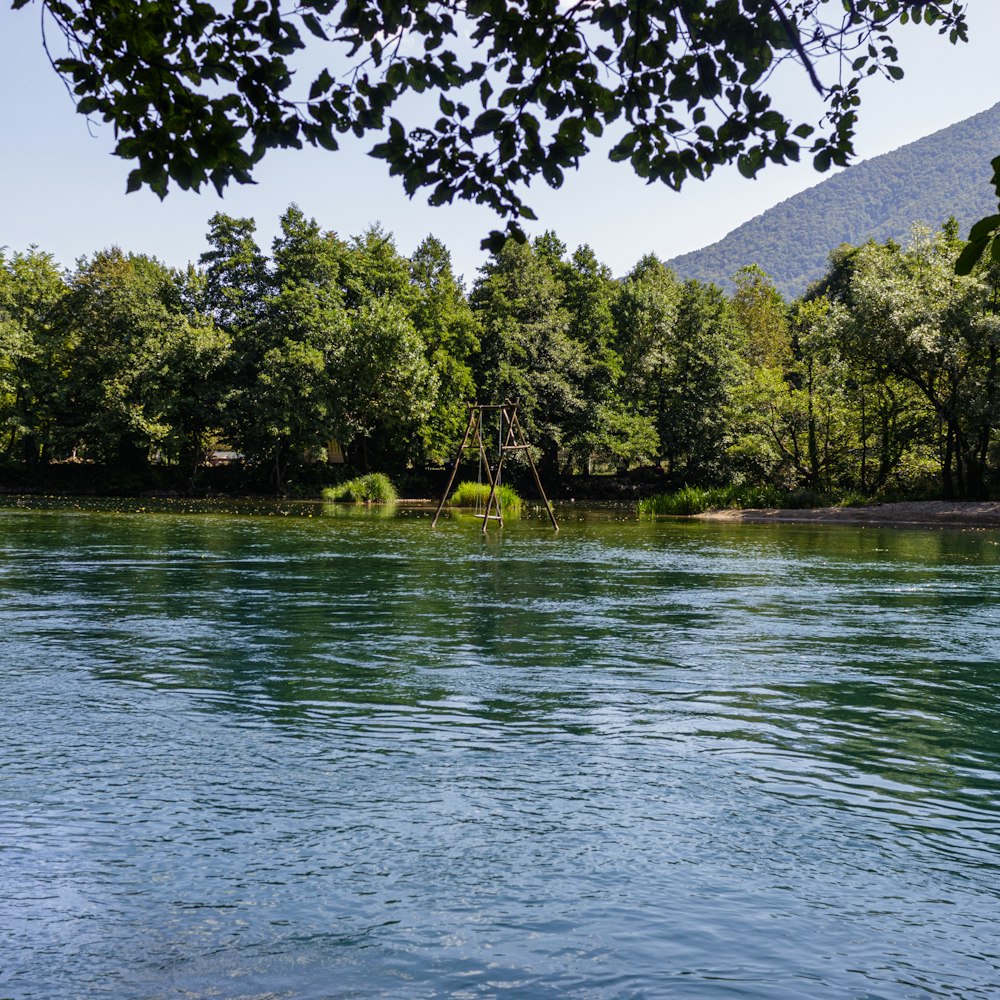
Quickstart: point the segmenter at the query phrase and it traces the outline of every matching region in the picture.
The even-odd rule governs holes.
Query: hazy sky
[[[38,5],[14,13],[0,0],[0,102],[5,134],[0,161],[0,245],[17,251],[35,243],[68,266],[79,256],[115,244],[181,265],[202,253],[207,219],[216,211],[256,217],[261,245],[267,250],[281,212],[293,200],[323,225],[347,238],[377,220],[395,234],[400,251],[409,254],[426,234],[433,233],[449,246],[457,269],[471,282],[483,260],[478,242],[501,222],[486,209],[468,204],[431,208],[419,197],[409,201],[381,162],[365,156],[366,143],[337,153],[313,150],[272,152],[257,170],[257,185],[230,188],[221,200],[212,190],[197,194],[172,190],[163,203],[148,191],[124,194],[129,164],[109,154],[113,146],[109,126],[88,127],[45,59],[41,46]],[[680,193],[638,180],[626,164],[610,164],[604,151],[596,148],[558,192],[539,182],[528,194],[540,220],[531,231],[553,228],[571,248],[587,241],[616,274],[623,274],[643,253],[654,252],[665,259],[715,241],[762,210],[823,179],[807,164],[766,168],[756,181],[746,181],[733,169],[722,170],[705,183],[690,181]],[[1000,1],[970,0],[970,44],[953,47],[931,28],[898,28],[897,38],[906,75],[902,82],[868,81],[856,149],[862,158],[885,152],[984,110],[1000,100],[996,66],[996,40],[1000,35]],[[793,79],[787,97],[797,100],[810,96],[803,77]]]

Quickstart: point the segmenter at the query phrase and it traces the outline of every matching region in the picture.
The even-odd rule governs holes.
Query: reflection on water
[[[1000,987],[1000,954],[992,927],[1000,886],[1000,657],[996,534],[635,522],[622,511],[562,511],[559,536],[531,516],[483,539],[466,518],[429,528],[429,511],[398,508],[391,519],[367,510],[324,515],[321,505],[247,506],[239,512],[116,504],[106,511],[0,509],[0,769],[5,799],[0,815],[0,995],[21,998],[637,997],[994,997]]]

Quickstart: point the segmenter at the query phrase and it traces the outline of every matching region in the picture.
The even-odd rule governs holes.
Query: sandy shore
[[[796,510],[760,509],[710,511],[696,516],[708,520],[761,523],[776,522],[863,525],[882,525],[956,527],[1000,529],[1000,502],[969,502],[924,501],[879,504],[857,507],[832,507]]]

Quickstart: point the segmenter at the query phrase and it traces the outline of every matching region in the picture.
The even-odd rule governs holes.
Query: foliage
[[[226,385],[223,374],[230,356],[232,338],[203,315],[195,314],[180,326],[164,350],[160,387],[163,397],[162,413],[166,431],[159,443],[163,457],[173,462],[193,476],[198,466],[204,459],[212,435],[221,422]]]
[[[645,498],[638,503],[639,514],[670,516],[690,516],[711,510],[776,508],[783,509],[796,509],[826,505],[855,505],[867,501],[855,493],[838,498],[808,490],[788,491],[772,486],[742,485],[710,488],[686,486],[677,491]]]
[[[475,507],[484,508],[488,500],[491,488],[489,484],[470,481],[463,481],[456,487],[451,496],[449,502],[451,506],[460,507]],[[507,484],[501,483],[497,492],[503,514],[512,516],[520,513],[523,506],[522,499],[515,489]]]
[[[671,338],[669,363],[664,373],[665,384],[660,393],[661,406],[658,424],[661,456],[669,472],[686,478],[697,475],[713,481],[726,477],[726,409],[737,372],[732,346],[735,339],[735,326],[729,305],[719,287],[689,281],[682,287],[676,322]]]
[[[914,221],[934,226],[954,214],[963,229],[985,214],[999,211],[990,181],[989,161],[1000,146],[1000,103],[993,108],[889,153],[861,162],[782,202],[736,228],[719,242],[668,261],[668,265],[683,277],[713,282],[732,290],[734,273],[747,263],[756,263],[771,275],[777,288],[788,299],[804,294],[809,285],[823,277],[830,251],[842,243],[859,245],[867,241],[905,240]]]
[[[137,164],[129,176],[129,190],[145,185],[163,196],[171,180],[183,189],[250,181],[254,167],[270,149],[311,144],[336,150],[343,134],[380,136],[371,153],[385,160],[410,195],[426,187],[433,205],[465,197],[488,205],[513,219],[534,217],[516,189],[538,175],[555,188],[609,125],[617,132],[610,159],[629,162],[639,176],[678,188],[687,177],[704,178],[719,164],[734,162],[750,178],[766,164],[798,159],[804,145],[819,171],[849,161],[863,79],[874,74],[895,80],[903,76],[889,30],[912,19],[958,41],[967,35],[963,7],[949,0],[852,0],[848,17],[840,0],[716,2],[712,0],[636,7],[611,0],[573,5],[533,0],[514,6],[495,0],[460,7],[388,0],[308,0],[290,7],[249,0],[218,6],[194,0],[171,4],[110,0],[41,0],[50,24],[48,51],[77,100],[77,111],[113,123],[118,155]],[[797,122],[773,103],[769,90],[774,68],[791,61],[822,97],[826,111],[819,122]],[[334,50],[307,88],[296,86],[298,63],[306,62],[307,42]],[[427,91],[438,97],[434,110],[410,96]],[[408,126],[392,112],[414,116]],[[11,0],[16,10],[31,0]]]
[[[404,308],[392,299],[374,299],[353,312],[345,350],[337,375],[343,417],[339,433],[345,445],[360,440],[362,463],[367,466],[369,459],[369,443],[373,441],[385,453],[393,441],[404,453],[416,450],[421,439],[421,430],[437,398],[437,379],[427,360],[425,347]]]
[[[802,484],[812,489],[835,490],[852,475],[857,430],[852,419],[855,413],[848,389],[857,373],[843,361],[832,340],[830,329],[830,304],[824,297],[794,305],[785,336],[785,349],[768,363],[751,347],[744,376],[733,392],[731,418],[741,430],[730,447],[730,457],[743,476],[785,484]]]
[[[1000,264],[1000,214],[993,213],[977,221],[970,230],[969,241],[958,257],[955,267],[956,274],[966,276],[970,274],[989,248],[990,258],[994,264]],[[992,160],[993,173],[992,182],[996,196],[1000,200],[1000,156]]]
[[[471,295],[472,306],[483,327],[482,348],[476,367],[481,402],[498,403],[508,399],[520,402],[519,419],[532,443],[542,450],[542,464],[548,472],[557,469],[559,450],[567,438],[570,426],[584,407],[581,391],[587,363],[582,346],[568,335],[569,315],[563,304],[564,286],[554,267],[553,247],[535,247],[509,240],[483,267]]]
[[[742,349],[749,364],[754,367],[780,365],[787,362],[791,345],[788,328],[788,311],[780,293],[775,286],[774,279],[756,263],[740,267],[733,277],[736,288],[732,298],[733,315],[745,338]]]
[[[937,234],[917,227],[909,246],[866,244],[846,262],[847,278],[840,296],[839,333],[845,352],[875,380],[891,376],[918,391],[943,429],[941,464],[943,485],[947,495],[979,498],[986,494],[986,466],[994,431],[1000,419],[1000,318],[997,314],[998,269],[980,270],[961,278],[953,272],[962,245],[953,221]]]
[[[195,335],[185,314],[174,273],[154,259],[113,248],[81,261],[61,302],[55,325],[64,331],[67,363],[72,376],[60,381],[49,404],[56,410],[66,443],[74,442],[90,457],[129,469],[144,467],[151,449],[163,445],[170,435],[166,408],[168,364],[184,339]]]
[[[734,348],[736,336],[732,311],[719,288],[694,282],[680,284],[672,272],[650,254],[640,260],[624,282],[614,309],[623,370],[622,393],[634,411],[648,415],[658,441],[657,458],[666,465],[669,473],[683,479],[698,468],[698,474],[716,478],[724,473],[725,437],[722,428],[727,401],[736,372]]]
[[[568,261],[559,260],[557,265],[564,286],[563,305],[569,315],[568,336],[582,348],[584,361],[580,391],[584,404],[571,419],[567,429],[566,451],[574,468],[592,472],[599,468],[620,468],[650,461],[656,456],[658,443],[655,430],[649,418],[635,413],[624,392],[624,372],[622,359],[615,348],[616,334],[614,308],[620,294],[620,285],[613,280],[610,269],[599,261],[591,248],[585,245],[578,248]]]
[[[393,503],[398,499],[398,495],[390,479],[382,473],[369,473],[334,487],[327,487],[322,490],[322,499],[327,502],[366,503]]]
[[[9,457],[19,452],[29,466],[51,456],[59,418],[55,409],[59,386],[67,368],[65,335],[55,324],[61,301],[68,289],[64,277],[50,255],[34,249],[7,258],[0,250],[0,428],[3,434],[3,455]]]
[[[454,455],[468,420],[467,402],[475,397],[476,389],[471,361],[480,348],[480,326],[469,305],[464,289],[452,270],[450,253],[439,240],[430,235],[420,244],[410,261],[412,280],[416,295],[411,314],[414,326],[425,345],[425,355],[432,375],[438,386],[437,399],[424,425],[423,451],[427,462],[443,464]]]
[[[668,370],[673,361],[672,346],[682,288],[674,274],[653,255],[645,255],[626,277],[612,307],[616,329],[615,346],[621,360],[622,376],[617,387],[623,403],[631,412],[645,415],[648,422],[646,429],[636,428],[653,443],[655,457],[659,458],[661,454],[659,431],[667,421],[667,402],[666,398]]]
[[[452,272],[446,248],[430,236],[408,260],[379,226],[345,242],[290,205],[267,256],[256,246],[254,220],[214,216],[203,267],[176,271],[151,258],[111,248],[83,259],[66,275],[40,250],[0,258],[0,458],[41,482],[54,462],[102,463],[108,482],[140,484],[164,477],[193,487],[209,448],[236,452],[243,461],[226,474],[279,490],[330,481],[326,462],[347,458],[347,469],[377,468],[427,490],[430,466],[452,456],[468,419],[466,402],[517,399],[522,423],[546,473],[640,472],[645,479],[697,491],[739,483],[739,501],[757,489],[756,501],[925,494],[936,478],[945,496],[980,497],[998,491],[1000,459],[1000,266],[981,261],[967,277],[953,273],[963,246],[954,220],[937,233],[917,228],[909,242],[839,247],[809,298],[786,304],[768,274],[751,265],[736,273],[734,296],[695,281],[681,282],[653,256],[643,257],[620,283],[586,246],[573,252],[551,231],[529,245],[510,240],[485,266],[468,297]],[[720,494],[699,492],[670,501],[674,508],[729,501]],[[491,455],[498,446],[494,424],[483,441]]]
[[[209,239],[214,249],[202,258],[208,265],[209,286],[219,323],[233,331],[231,389],[225,402],[224,421],[229,436],[248,462],[269,468],[273,485],[281,489],[294,456],[324,447],[344,423],[328,372],[344,356],[349,322],[338,280],[342,245],[332,233],[326,233],[292,204],[282,217],[280,233],[273,242],[271,268],[252,243],[253,220],[231,220],[219,214],[213,218]],[[239,241],[234,254],[229,233],[238,233]]]

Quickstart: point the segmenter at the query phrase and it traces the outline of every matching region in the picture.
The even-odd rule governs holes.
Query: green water
[[[431,532],[428,511],[334,511],[311,505],[112,504],[102,511],[53,499],[0,510],[0,998],[414,998],[903,997],[1000,995],[1000,950],[994,925],[1000,888],[1000,533],[637,522],[625,511],[562,511],[559,535],[531,516],[483,539],[470,519],[449,520]]]

